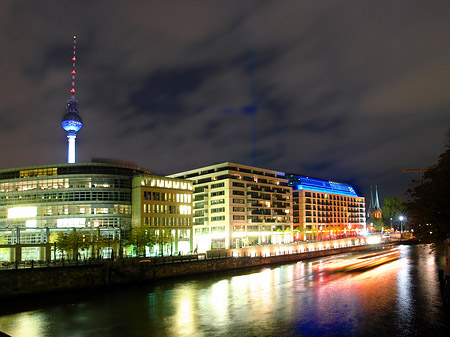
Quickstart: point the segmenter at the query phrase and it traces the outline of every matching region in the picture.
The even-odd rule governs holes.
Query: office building
[[[153,247],[150,253],[159,254],[174,254],[181,253],[185,254],[193,251],[193,223],[192,219],[193,185],[192,181],[178,179],[151,175],[139,175],[132,178],[132,227],[135,228],[144,226],[153,232],[153,237],[168,238],[168,242],[164,245],[160,244]]]
[[[255,245],[288,243],[292,241],[293,234],[292,219],[292,194],[287,180],[282,172],[259,168],[228,162],[221,163],[171,175],[169,177],[192,180],[194,189],[193,211],[194,223],[194,248],[201,252],[212,249],[237,248]]]
[[[43,259],[42,254],[38,248],[44,244],[48,244],[51,232],[76,229],[114,229],[120,233],[128,232],[131,227],[132,213],[132,204],[131,191],[132,177],[139,174],[149,174],[150,172],[131,163],[100,159],[95,159],[89,163],[44,165],[4,169],[0,169],[0,245],[6,245],[19,244],[24,246],[24,252],[15,254],[36,259]]]

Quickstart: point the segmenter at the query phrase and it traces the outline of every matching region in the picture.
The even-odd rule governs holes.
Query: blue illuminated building
[[[295,190],[307,190],[319,192],[339,194],[353,196],[358,196],[352,186],[348,184],[325,180],[303,176],[291,174],[288,175],[289,181],[289,185]]]
[[[311,240],[318,239],[323,240],[357,235],[362,231],[365,226],[365,199],[357,194],[351,185],[343,183],[315,178],[294,174],[285,174],[288,181],[288,186],[292,187],[293,191],[293,215],[294,231],[297,231],[296,237],[300,240],[305,239]]]

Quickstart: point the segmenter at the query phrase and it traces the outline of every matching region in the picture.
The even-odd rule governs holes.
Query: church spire
[[[379,210],[377,211],[381,210],[381,208],[379,202],[377,187],[377,184],[375,187],[375,199],[374,210]]]
[[[373,191],[372,186],[370,186],[370,203],[368,209],[370,213],[374,208],[374,204]]]

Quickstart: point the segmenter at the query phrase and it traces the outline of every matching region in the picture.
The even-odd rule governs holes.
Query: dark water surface
[[[86,292],[28,299],[1,301],[0,331],[13,336],[240,336],[445,336],[449,333],[450,317],[441,300],[437,273],[438,265],[436,257],[424,246],[401,246],[402,258],[370,270],[356,273],[327,273],[320,267],[332,260],[343,260],[352,257],[347,255],[264,268],[202,276],[194,278],[166,281],[155,285],[137,286],[105,292]]]

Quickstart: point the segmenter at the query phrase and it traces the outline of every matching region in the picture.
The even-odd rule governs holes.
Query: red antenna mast
[[[72,59],[73,63],[73,68],[71,73],[72,75],[72,87],[70,91],[71,93],[71,98],[74,99],[75,97],[75,74],[76,74],[75,70],[75,66],[76,56],[75,58],[76,50],[76,36],[74,36],[73,51],[73,55]]]

